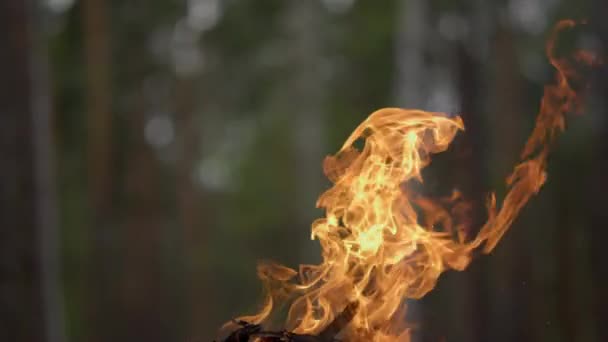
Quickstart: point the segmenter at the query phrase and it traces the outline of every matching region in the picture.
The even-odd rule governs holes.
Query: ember
[[[439,276],[448,269],[464,270],[470,261],[472,252],[481,246],[486,254],[491,252],[531,197],[539,191],[546,179],[546,167],[550,145],[564,128],[566,113],[581,111],[580,92],[572,88],[568,81],[574,77],[574,62],[592,66],[598,64],[598,59],[586,52],[578,51],[573,58],[557,58],[553,52],[558,32],[575,26],[574,21],[562,21],[555,28],[547,46],[547,56],[557,71],[555,84],[546,87],[536,125],[521,155],[521,160],[507,179],[507,192],[499,206],[494,193],[489,197],[487,221],[473,238],[465,235],[469,228],[457,210],[462,199],[456,191],[448,201],[422,197],[409,191],[408,182],[422,181],[421,170],[429,164],[431,155],[445,151],[458,132],[464,129],[462,119],[444,114],[405,109],[389,108],[376,111],[355,130],[336,155],[326,158],[323,171],[335,185],[318,198],[317,206],[326,210],[326,216],[312,223],[312,237],[321,243],[323,262],[319,265],[301,265],[298,271],[274,264],[261,264],[257,271],[267,290],[266,303],[258,315],[238,318],[240,327],[227,338],[225,342],[260,341],[332,341],[339,335],[349,341],[409,341],[410,329],[402,323],[406,307],[403,300],[420,298],[433,289]],[[265,332],[259,324],[269,318],[278,303],[290,303],[286,322],[289,332]],[[359,150],[353,146],[358,139],[366,140],[363,149]]]

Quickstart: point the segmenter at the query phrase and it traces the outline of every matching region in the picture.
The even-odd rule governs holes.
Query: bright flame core
[[[577,94],[568,82],[574,75],[571,61],[594,66],[598,60],[582,50],[576,53],[573,60],[559,59],[552,54],[557,33],[576,24],[571,21],[562,21],[555,27],[547,48],[549,59],[557,71],[556,83],[546,87],[536,125],[521,155],[521,160],[507,179],[507,192],[499,208],[492,193],[488,205],[488,220],[473,239],[467,239],[464,232],[469,228],[457,218],[457,211],[465,204],[457,192],[448,201],[425,198],[413,193],[404,186],[412,180],[422,181],[421,170],[430,163],[430,155],[445,151],[457,133],[465,128],[460,117],[449,118],[446,114],[395,108],[381,109],[371,114],[351,135],[336,155],[327,157],[324,163],[324,173],[335,184],[318,199],[317,206],[325,209],[326,215],[312,223],[312,237],[321,243],[323,262],[318,265],[301,265],[298,272],[275,264],[261,264],[257,271],[267,290],[266,304],[258,315],[239,318],[252,323],[259,323],[268,317],[279,302],[291,302],[287,320],[287,329],[300,334],[318,334],[350,303],[358,303],[358,308],[344,335],[350,341],[409,341],[409,329],[402,323],[406,298],[420,298],[433,289],[441,273],[448,269],[463,270],[470,261],[472,251],[483,244],[483,252],[488,253],[493,249],[532,195],[538,192],[546,179],[545,169],[550,145],[565,126],[564,114],[582,109]],[[353,145],[361,138],[366,140],[360,152]]]

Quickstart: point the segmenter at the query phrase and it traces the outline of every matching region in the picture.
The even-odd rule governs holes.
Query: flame
[[[469,264],[473,250],[482,247],[485,253],[491,252],[533,194],[538,192],[546,180],[547,159],[551,144],[564,129],[566,112],[580,111],[581,105],[578,94],[568,82],[576,75],[571,61],[553,56],[557,33],[576,24],[568,19],[559,23],[552,32],[547,48],[548,58],[556,70],[556,83],[546,87],[535,127],[521,154],[521,161],[507,178],[507,192],[499,207],[494,193],[489,196],[487,221],[472,240],[466,238],[467,222],[460,217],[467,204],[458,192],[445,199],[424,198],[406,187],[412,181],[422,181],[421,170],[431,162],[431,155],[445,151],[458,132],[465,129],[461,118],[439,113],[397,108],[387,108],[376,111],[357,127],[338,152],[324,161],[324,172],[333,183],[332,187],[320,196],[316,206],[325,209],[325,217],[316,220],[312,225],[311,237],[318,240],[322,249],[322,262],[318,265],[301,265],[298,271],[275,264],[261,264],[257,271],[267,290],[266,303],[258,315],[239,318],[254,323],[266,320],[279,303],[290,302],[286,323],[289,330],[301,334],[320,334],[350,303],[357,303],[357,309],[343,335],[350,341],[409,341],[410,329],[402,324],[405,308],[404,299],[420,298],[433,289],[441,273],[449,269],[462,270]],[[593,55],[580,51],[574,55],[575,62],[594,66],[598,61]],[[359,139],[365,139],[361,151],[354,146]]]

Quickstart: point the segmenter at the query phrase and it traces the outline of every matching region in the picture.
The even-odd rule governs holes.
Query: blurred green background
[[[500,190],[534,122],[544,84],[552,81],[553,72],[543,54],[549,28],[561,18],[589,19],[591,25],[565,43],[569,47],[608,48],[608,3],[604,0],[389,0],[385,1],[345,0],[3,0],[0,4],[0,159],[0,341],[147,341],[211,341],[222,324],[233,317],[254,312],[263,299],[255,270],[257,260],[272,259],[291,266],[320,261],[318,243],[309,240],[309,224],[322,213],[314,208],[316,197],[330,185],[320,169],[323,157],[336,151],[354,128],[375,108],[398,106],[462,114],[468,130],[453,149],[456,162],[433,170],[426,178],[427,185],[455,180],[469,197],[481,199],[491,188]],[[608,266],[605,253],[608,181],[608,78],[603,70],[592,76],[592,89],[585,116],[572,117],[551,158],[548,183],[527,207],[492,255],[478,257],[465,272],[446,272],[435,290],[421,301],[412,302],[411,321],[418,326],[415,341],[608,341]]]

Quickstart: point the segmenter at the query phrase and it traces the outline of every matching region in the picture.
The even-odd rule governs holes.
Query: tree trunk
[[[504,180],[518,160],[520,151],[525,140],[521,123],[534,120],[534,112],[526,111],[521,94],[524,84],[519,72],[516,50],[510,29],[498,26],[492,41],[492,52],[493,70],[492,79],[488,81],[491,91],[485,111],[492,117],[486,128],[485,136],[490,146],[488,155],[484,156],[485,168],[490,172],[489,176],[499,193],[504,186]],[[485,330],[481,340],[496,339],[501,341],[518,340],[528,340],[524,335],[531,331],[524,325],[526,317],[513,311],[516,307],[527,307],[528,300],[524,300],[527,287],[522,288],[520,279],[526,279],[521,275],[529,272],[529,266],[523,261],[528,259],[525,233],[518,230],[509,232],[510,238],[502,240],[502,244],[491,255],[483,256],[484,260],[477,260],[473,262],[482,262],[490,273],[482,280],[483,274],[479,274],[478,282],[486,281],[486,298],[477,299],[490,304],[480,308],[475,320],[482,319],[479,323]],[[483,120],[483,117],[478,117],[477,121]],[[477,96],[485,97],[478,92]]]
[[[52,142],[50,130],[46,52],[37,35],[40,21],[30,2],[21,0],[8,0],[0,2],[0,32],[3,49],[0,53],[0,66],[2,78],[0,85],[0,130],[0,154],[3,158],[0,173],[0,276],[0,341],[59,341],[62,337],[60,289],[58,285],[59,266],[57,257],[58,243],[55,217],[52,163]]]
[[[87,163],[89,195],[94,221],[106,221],[110,212],[112,187],[111,170],[111,145],[112,141],[111,130],[112,119],[111,110],[111,85],[110,80],[111,66],[106,0],[84,0],[83,5],[84,39],[85,50],[87,117]]]
[[[86,102],[86,122],[87,142],[86,148],[87,192],[89,212],[89,247],[89,257],[86,273],[86,304],[87,316],[85,329],[88,341],[104,341],[103,335],[109,330],[107,324],[114,321],[103,318],[111,315],[113,303],[111,289],[115,270],[107,260],[105,241],[109,229],[112,229],[111,196],[113,188],[111,173],[113,167],[111,146],[112,142],[111,129],[111,91],[110,76],[111,68],[107,12],[108,10],[106,0],[84,0],[82,4],[82,13],[86,82],[85,94]]]
[[[395,56],[395,64],[397,72],[395,83],[394,85],[395,93],[394,97],[398,106],[409,108],[424,108],[429,97],[428,84],[429,75],[427,66],[424,59],[424,53],[427,48],[429,6],[429,2],[425,0],[416,0],[408,1],[402,0],[398,6],[399,10],[397,17]]]
[[[608,329],[604,325],[608,316],[608,267],[606,260],[606,241],[608,241],[608,231],[605,226],[608,221],[608,213],[604,196],[608,191],[608,180],[606,176],[608,172],[608,141],[606,137],[608,133],[608,74],[605,64],[594,78],[595,82],[597,104],[595,116],[599,127],[596,131],[595,141],[597,145],[593,154],[594,166],[595,171],[587,189],[589,201],[591,205],[589,226],[590,232],[590,254],[593,290],[593,296],[596,337],[598,341],[608,341]],[[604,17],[608,10],[608,2],[601,0],[594,0],[591,22],[596,28],[603,48],[602,53],[604,60],[608,54],[608,22]]]
[[[429,98],[428,89],[428,69],[424,59],[424,52],[427,47],[426,43],[429,3],[424,0],[415,0],[411,1],[401,0],[397,6],[398,10],[395,43],[395,68],[397,72],[393,86],[394,92],[394,100],[397,106],[405,108],[417,108],[424,109]],[[412,320],[415,324],[420,323],[420,304],[416,301],[409,301],[408,306],[408,320]],[[414,341],[419,340],[415,334]]]
[[[456,52],[457,58],[457,87],[459,91],[460,113],[466,128],[460,141],[455,142],[452,152],[457,156],[463,156],[459,160],[454,173],[459,185],[459,189],[473,204],[473,209],[469,212],[471,225],[473,229],[482,225],[484,220],[483,205],[484,194],[483,187],[483,181],[487,175],[483,172],[485,157],[482,147],[486,136],[484,131],[485,127],[482,112],[480,88],[482,89],[483,81],[479,73],[480,66],[463,44],[459,44]],[[455,320],[451,325],[457,334],[453,339],[467,341],[485,341],[487,329],[485,298],[485,279],[483,271],[484,264],[482,260],[475,259],[467,270],[460,274],[456,275],[455,285],[450,294],[454,308],[454,313],[460,312],[460,316],[450,317]]]
[[[326,62],[323,57],[323,20],[324,10],[319,3],[307,1],[296,1],[289,1],[284,18],[285,28],[293,44],[287,57],[292,68],[292,72],[287,81],[281,87],[288,90],[283,95],[283,108],[292,115],[291,120],[293,133],[295,185],[295,227],[299,228],[297,236],[303,238],[308,234],[306,229],[315,217],[316,213],[314,208],[317,196],[321,191],[324,177],[322,173],[321,163],[325,153],[324,132],[324,120],[325,116],[323,105],[327,90],[323,75],[323,67]],[[296,254],[308,261],[313,254],[309,248]],[[293,107],[294,102],[299,105]]]
[[[185,287],[185,304],[186,320],[183,324],[186,328],[187,336],[194,339],[203,338],[209,319],[209,308],[218,306],[209,295],[209,285],[202,266],[204,262],[202,252],[204,245],[206,233],[205,229],[209,224],[209,213],[205,211],[206,207],[200,188],[195,182],[194,174],[200,157],[200,126],[195,114],[196,106],[196,82],[192,79],[182,79],[177,81],[176,88],[176,142],[178,154],[175,170],[176,178],[176,198],[177,216],[181,229],[183,248],[182,256],[184,265]]]
[[[162,203],[160,176],[160,166],[152,148],[144,141],[145,116],[143,110],[143,100],[139,94],[133,97],[138,100],[132,107],[128,120],[129,128],[128,159],[126,169],[125,199],[128,205],[125,209],[124,224],[124,242],[127,247],[125,252],[124,267],[122,275],[122,293],[121,302],[124,308],[124,320],[125,341],[141,340],[150,342],[171,340],[168,334],[170,321],[165,315],[166,294],[164,286],[161,258],[162,237],[161,232],[165,218]]]

